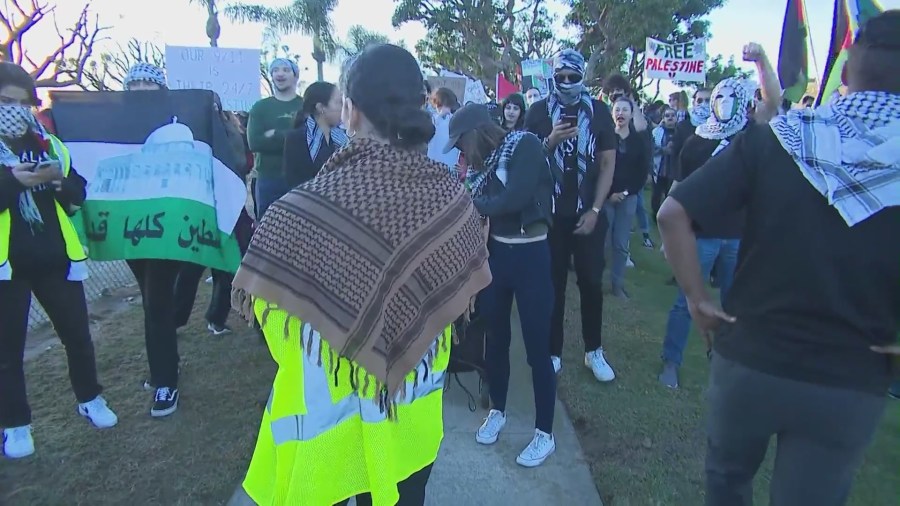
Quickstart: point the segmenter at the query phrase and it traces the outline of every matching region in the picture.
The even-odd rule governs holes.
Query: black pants
[[[551,328],[551,356],[561,356],[564,337],[564,317],[569,264],[573,258],[580,298],[582,336],[586,352],[593,351],[601,347],[603,299],[602,282],[603,272],[605,267],[604,246],[608,223],[604,212],[600,212],[595,228],[591,234],[584,236],[573,234],[578,218],[554,216],[554,225],[549,234],[551,257],[551,272],[554,288],[554,307]]]
[[[510,369],[511,315],[513,299],[516,303],[528,362],[531,367],[536,417],[534,427],[548,434],[552,433],[556,394],[556,379],[549,351],[549,341],[553,302],[553,287],[550,272],[550,255],[547,241],[523,244],[507,244],[491,239],[489,243],[490,266],[493,277],[491,285],[481,294],[490,330],[486,341],[487,347],[485,355],[491,400],[494,409],[505,411],[509,384]]]
[[[673,183],[672,179],[665,177],[659,177],[658,176],[652,187],[651,206],[653,212],[652,217],[655,221],[662,203],[667,196]]]
[[[150,383],[158,387],[177,388],[179,357],[177,343],[176,299],[175,288],[179,274],[189,263],[170,260],[145,259],[127,261],[139,285],[143,300],[145,341],[150,372]]]
[[[413,474],[408,478],[397,485],[398,490],[400,497],[396,506],[423,506],[425,501],[425,496],[426,486],[430,476],[434,464],[432,464]],[[367,493],[356,496],[356,502],[357,506],[372,506],[373,502],[370,494]],[[334,506],[344,506],[349,503],[349,499],[339,503]]]
[[[31,424],[31,413],[27,400],[23,364],[29,313],[33,292],[48,316],[66,351],[70,381],[78,403],[92,401],[103,390],[98,383],[94,350],[90,333],[86,300],[82,283],[67,281],[65,270],[29,275],[15,273],[13,281],[0,281],[0,426],[7,428]]]
[[[186,264],[178,275],[175,288],[176,310],[175,322],[177,328],[185,326],[188,322],[193,308],[200,283],[207,268],[196,264]],[[211,269],[213,284],[211,298],[205,316],[206,321],[220,327],[225,325],[231,309],[231,287],[233,279],[233,274],[215,269]]]
[[[746,367],[715,354],[712,361],[708,397],[708,415],[706,473],[706,506],[751,506],[753,498],[752,481],[767,452],[771,438],[777,439],[775,464],[770,484],[770,506],[841,506],[847,502],[853,479],[885,410],[886,396],[818,385],[772,376]]]

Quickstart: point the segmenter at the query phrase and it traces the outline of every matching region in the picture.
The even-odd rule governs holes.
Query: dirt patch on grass
[[[105,431],[96,430],[74,412],[76,404],[68,380],[65,355],[50,326],[29,336],[29,359],[26,364],[27,386],[34,419],[35,456],[18,461],[0,460],[0,505],[204,505],[225,504],[246,470],[275,369],[269,353],[256,334],[232,315],[231,321],[236,333],[216,338],[207,333],[201,312],[209,298],[209,286],[202,284],[191,323],[179,333],[181,367],[179,411],[167,419],[155,420],[149,416],[152,393],[143,391],[142,382],[148,375],[143,333],[143,316],[138,295],[118,291],[91,304],[92,326],[101,384],[105,387],[104,396],[119,416],[119,426]]]

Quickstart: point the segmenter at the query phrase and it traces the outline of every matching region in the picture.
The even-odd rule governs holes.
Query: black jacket
[[[285,133],[285,138],[283,162],[283,171],[285,180],[291,189],[292,188],[311,180],[318,174],[324,164],[334,152],[334,147],[331,142],[327,142],[323,140],[316,160],[312,160],[307,140],[307,127],[304,121],[298,128],[290,130]]]
[[[544,222],[549,226],[552,222],[552,200],[554,183],[541,141],[533,134],[525,133],[513,153],[507,165],[507,180],[505,185],[495,177],[490,178],[481,195],[474,198],[474,204],[480,213],[490,218],[490,234],[499,236],[512,237],[523,235],[526,228],[535,223]]]
[[[67,272],[69,265],[65,244],[57,217],[55,203],[59,202],[63,209],[82,205],[86,195],[86,181],[72,168],[63,180],[61,189],[57,191],[49,185],[40,185],[32,189],[33,198],[43,221],[43,225],[32,227],[23,217],[19,208],[19,197],[26,189],[11,172],[11,167],[0,166],[0,212],[9,210],[11,219],[9,261],[16,277],[20,276],[27,277],[50,272],[54,275]],[[49,159],[45,150],[33,136],[28,135],[19,139],[7,140],[8,145],[20,158],[20,162],[35,163]]]

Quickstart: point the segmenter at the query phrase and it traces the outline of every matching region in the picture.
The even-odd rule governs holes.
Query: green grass
[[[57,340],[50,349],[26,362],[27,387],[34,418],[35,455],[15,462],[0,457],[0,505],[68,506],[73,505],[224,505],[246,472],[275,368],[264,343],[234,315],[230,318],[236,333],[215,338],[206,331],[202,313],[209,298],[209,285],[202,284],[190,325],[178,333],[181,362],[179,411],[164,420],[149,417],[152,393],[143,391],[141,384],[148,374],[143,334],[143,313],[139,305],[102,310],[103,302],[92,304],[91,313],[97,323],[92,327],[101,384],[105,387],[104,396],[120,418],[118,426],[101,432],[93,428],[75,412],[75,401],[68,382],[65,355]]]
[[[695,506],[703,504],[704,490],[703,462],[705,439],[703,428],[705,407],[704,398],[708,369],[704,344],[696,333],[692,333],[682,369],[679,390],[670,390],[658,384],[659,360],[667,315],[677,291],[665,283],[672,275],[660,252],[643,248],[639,243],[640,233],[632,236],[632,256],[637,267],[626,272],[626,285],[632,300],[623,302],[610,296],[605,298],[603,343],[608,358],[618,377],[612,384],[599,384],[582,364],[583,360],[577,290],[570,288],[566,318],[567,338],[564,353],[564,368],[560,378],[560,394],[572,418],[605,506]],[[857,478],[849,504],[856,506],[896,505],[900,496],[900,402],[891,402],[863,467]],[[755,479],[756,504],[768,504],[768,485],[774,448],[773,443],[766,462]]]

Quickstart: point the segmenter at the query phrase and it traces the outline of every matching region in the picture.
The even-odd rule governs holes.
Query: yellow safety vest
[[[74,226],[70,218],[57,200],[55,204],[57,217],[65,244],[67,256],[70,263],[67,279],[71,281],[82,281],[88,278],[87,257],[85,249],[79,240]],[[10,209],[0,212],[0,281],[7,281],[11,279],[13,272],[9,262],[9,254],[11,223]],[[49,158],[60,161],[64,178],[68,175],[71,168],[71,158],[68,150],[62,142],[54,136],[48,134],[50,141]]]
[[[395,420],[390,420],[373,399],[374,387],[362,397],[350,386],[349,373],[359,370],[344,358],[335,374],[327,372],[332,350],[312,327],[276,308],[269,308],[263,329],[272,355],[279,367],[263,417],[257,443],[243,487],[256,504],[267,506],[330,506],[362,493],[370,492],[374,506],[394,506],[399,499],[397,484],[435,461],[443,438],[442,393],[449,357],[450,327],[436,338],[431,350],[435,354],[432,362],[423,359],[418,368],[407,376],[405,396],[398,397]],[[269,305],[265,301],[257,300],[254,308],[259,321]]]

